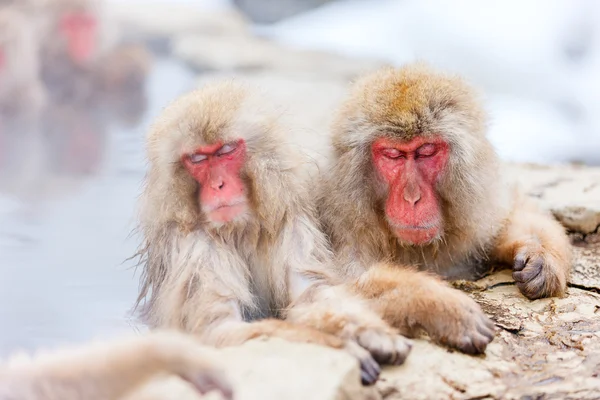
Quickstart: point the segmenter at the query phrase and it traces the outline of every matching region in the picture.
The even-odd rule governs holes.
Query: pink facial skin
[[[192,153],[182,156],[182,162],[190,174],[200,184],[199,203],[201,208],[211,222],[220,223],[226,223],[232,221],[247,211],[247,206],[245,185],[240,176],[240,172],[246,158],[246,146],[244,141],[240,140],[224,144],[220,142],[198,148]]]
[[[97,21],[93,15],[87,13],[80,12],[76,13],[70,13],[63,16],[60,22],[60,28],[62,33],[67,40],[68,50],[69,55],[75,64],[83,65],[87,63],[96,49]]]
[[[428,243],[438,235],[440,229],[441,219],[440,208],[436,197],[435,186],[440,175],[446,166],[449,153],[449,145],[440,138],[428,138],[418,137],[407,142],[398,140],[383,138],[376,140],[371,147],[374,165],[377,172],[388,187],[388,194],[385,206],[386,217],[393,231],[402,241],[415,245],[422,245]]]

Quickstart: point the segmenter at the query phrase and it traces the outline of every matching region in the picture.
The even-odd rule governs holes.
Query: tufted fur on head
[[[385,68],[358,80],[337,114],[332,127],[332,139],[336,157],[335,166],[326,177],[320,203],[320,212],[335,249],[340,254],[348,271],[363,265],[391,257],[396,261],[432,267],[443,273],[453,265],[481,257],[492,239],[496,235],[507,212],[506,198],[500,184],[498,159],[485,134],[485,115],[473,90],[459,78],[438,72],[420,62],[397,69]],[[436,240],[424,246],[415,246],[404,243],[394,236],[384,217],[383,206],[387,192],[378,181],[374,170],[370,148],[377,138],[394,138],[404,140],[427,135],[440,135],[450,146],[449,161],[437,185],[437,194],[443,214],[442,232]]]
[[[143,236],[144,243],[138,255],[145,270],[138,305],[151,291],[150,308],[160,294],[160,287],[171,273],[180,275],[176,280],[189,289],[198,269],[215,269],[214,273],[225,277],[235,274],[243,279],[231,279],[228,289],[235,289],[242,303],[249,308],[257,306],[247,286],[243,282],[251,282],[251,265],[256,262],[269,270],[272,290],[277,292],[282,306],[286,301],[286,266],[277,262],[283,257],[288,259],[298,252],[298,257],[314,257],[321,260],[330,257],[324,236],[317,228],[318,224],[314,202],[308,196],[308,181],[303,178],[301,164],[307,160],[287,139],[288,129],[280,125],[281,112],[269,104],[256,88],[230,80],[209,84],[181,97],[168,106],[152,127],[147,138],[147,153],[149,165],[140,202],[139,229]],[[202,145],[245,139],[247,152],[241,175],[247,186],[251,211],[247,219],[222,226],[215,226],[207,222],[197,202],[198,183],[186,172],[180,157]],[[293,250],[288,247],[291,238],[302,236],[302,243],[294,243]],[[163,296],[186,297],[165,289]],[[198,257],[200,265],[191,262]],[[183,268],[178,271],[171,271],[177,267]]]

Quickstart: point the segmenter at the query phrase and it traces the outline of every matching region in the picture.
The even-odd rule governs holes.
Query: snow
[[[277,41],[300,48],[326,50],[349,55],[375,57],[398,65],[415,60],[425,60],[438,67],[462,74],[484,93],[491,118],[490,139],[504,159],[516,161],[559,162],[574,160],[600,164],[600,3],[595,0],[504,0],[499,3],[476,0],[347,0],[329,3],[319,8],[269,26],[257,26],[255,31]]]

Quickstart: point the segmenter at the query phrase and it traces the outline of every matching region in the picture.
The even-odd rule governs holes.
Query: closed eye
[[[396,149],[392,148],[387,148],[382,151],[382,154],[387,158],[392,159],[396,159],[400,158],[404,156],[404,153]]]
[[[219,155],[223,155],[228,154],[232,152],[236,149],[236,145],[234,144],[226,144],[220,148],[217,152],[216,154]]]
[[[433,144],[429,143],[423,145],[417,149],[416,156],[419,157],[430,157],[436,154],[437,152],[437,146]]]
[[[191,154],[189,157],[190,162],[194,164],[200,163],[201,162],[207,159],[207,156],[203,154]]]

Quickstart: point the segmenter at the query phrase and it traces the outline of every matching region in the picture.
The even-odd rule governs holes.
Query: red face
[[[398,238],[405,242],[416,245],[426,244],[437,236],[440,230],[441,220],[440,207],[437,200],[435,187],[439,177],[446,165],[450,148],[446,142],[438,138],[433,139],[418,137],[407,142],[384,138],[376,140],[372,146],[372,155],[375,168],[380,177],[387,185],[388,191],[385,206],[385,212],[388,221]]]
[[[198,148],[193,153],[184,155],[182,159],[184,165],[190,174],[199,184],[200,188],[198,200],[201,208],[211,222],[224,223],[232,221],[247,212],[247,196],[244,183],[239,175],[245,160],[246,154],[245,141],[241,140],[224,144],[218,143]]]
[[[96,42],[97,26],[97,21],[95,17],[88,13],[78,12],[64,15],[61,19],[60,24],[61,33],[67,38],[68,53],[71,59],[78,64],[84,64],[89,61],[94,52]]]

